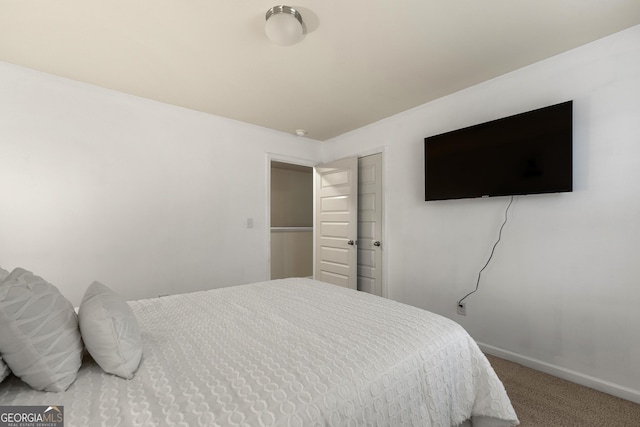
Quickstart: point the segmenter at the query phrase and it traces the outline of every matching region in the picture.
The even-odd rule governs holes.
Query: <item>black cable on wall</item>
[[[489,264],[494,254],[496,248],[501,239],[503,229],[506,224],[508,220],[508,212],[510,207],[514,200],[514,196],[512,195],[508,204],[505,210],[504,216],[504,220],[499,230],[498,238],[497,239],[493,246],[489,257],[485,264],[479,272],[478,275],[475,289],[467,294],[462,298],[458,302],[458,306],[461,306],[462,302],[469,296],[478,291],[480,281],[482,272],[484,271]]]

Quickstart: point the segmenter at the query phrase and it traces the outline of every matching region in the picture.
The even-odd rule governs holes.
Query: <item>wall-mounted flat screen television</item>
[[[562,103],[425,138],[425,201],[499,196],[565,192],[571,192],[573,188],[572,147],[572,134],[573,100]]]

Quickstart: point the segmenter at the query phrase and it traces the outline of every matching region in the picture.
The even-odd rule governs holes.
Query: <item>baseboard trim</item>
[[[496,356],[548,374],[560,378],[627,400],[640,404],[640,391],[629,388],[594,377],[564,368],[493,346],[481,343],[478,344],[482,351],[490,355]]]

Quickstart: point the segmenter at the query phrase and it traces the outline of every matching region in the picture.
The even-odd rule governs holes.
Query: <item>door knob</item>
[[[352,246],[356,244],[353,240],[349,240],[347,243],[348,245],[352,245]]]
[[[373,244],[374,246],[379,247],[381,246],[381,242],[379,241],[374,241]]]

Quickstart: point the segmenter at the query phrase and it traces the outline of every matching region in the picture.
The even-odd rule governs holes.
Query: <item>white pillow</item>
[[[91,356],[105,372],[129,379],[133,377],[141,361],[142,351],[141,335],[136,317],[128,304],[108,287],[98,282],[93,282],[86,291],[80,306],[78,315],[81,333],[86,347]]]
[[[9,375],[10,371],[6,364],[3,360],[1,356],[0,357],[0,382],[1,382]],[[0,284],[9,274],[9,272],[5,270],[0,267]]]
[[[30,272],[16,267],[0,284],[0,353],[11,371],[34,389],[48,391],[65,391],[75,379],[81,364],[83,348],[76,315],[70,302],[61,295],[57,288]]]
[[[1,382],[9,375],[10,371],[8,367],[4,361],[3,360],[1,356],[0,357],[0,382]]]

